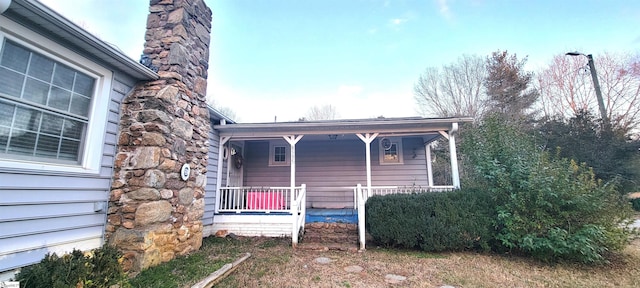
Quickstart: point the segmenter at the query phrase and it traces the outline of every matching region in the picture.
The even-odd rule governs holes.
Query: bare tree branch
[[[329,104],[329,105],[318,106],[314,106],[310,108],[305,116],[301,120],[313,121],[320,120],[333,120],[338,118],[339,114],[337,111],[335,106]]]
[[[587,60],[580,57],[569,57],[562,55],[556,55],[548,66],[539,73],[537,82],[541,95],[541,103],[545,116],[559,116],[565,118],[570,118],[581,110],[597,111],[597,105],[594,87],[588,70],[585,70]],[[614,124],[626,129],[631,129],[638,126],[640,119],[640,61],[638,57],[634,57],[629,54],[617,54],[605,53],[594,57],[597,72],[607,112],[607,116]]]
[[[420,77],[414,87],[414,98],[418,106],[418,110],[423,116],[432,117],[443,117],[468,116],[477,119],[481,118],[486,109],[487,99],[482,84],[486,76],[485,62],[483,58],[479,56],[474,56],[464,55],[455,62],[449,65],[445,65],[441,69],[434,67],[428,67]]]

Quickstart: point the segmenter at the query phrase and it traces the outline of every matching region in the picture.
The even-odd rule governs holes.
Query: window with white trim
[[[10,24],[7,29],[16,28],[16,34],[34,41],[28,42],[0,32],[0,167],[43,170],[63,172],[98,173],[106,123],[109,85],[105,81],[106,77],[111,77],[111,72],[100,66],[18,25]],[[72,63],[65,59],[72,59],[77,61]],[[40,46],[30,45],[38,42]]]
[[[402,143],[401,139],[393,139],[383,138],[378,141],[379,145],[379,160],[381,165],[392,164],[403,164]]]
[[[270,145],[269,156],[269,166],[290,166],[290,152],[289,145],[283,142],[277,141],[271,141],[269,147]]]

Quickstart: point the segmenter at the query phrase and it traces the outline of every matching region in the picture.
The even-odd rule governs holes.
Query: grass
[[[404,275],[407,279],[400,287],[438,287],[444,285],[459,287],[640,287],[640,239],[635,239],[621,254],[611,258],[609,265],[587,266],[575,264],[544,264],[530,259],[507,255],[485,254],[468,252],[436,253],[370,247],[363,253],[306,251],[292,250],[289,239],[250,238],[222,239],[209,237],[199,252],[187,257],[182,257],[146,271],[142,273],[132,281],[133,287],[189,287],[224,264],[232,262],[247,251],[253,255],[215,287],[390,287],[384,280],[386,274]],[[347,273],[344,268],[354,264],[365,269],[359,273]],[[318,257],[327,257],[333,261],[328,264],[321,264],[314,261]]]
[[[130,281],[132,287],[138,287],[142,288],[151,287],[189,287],[223,266],[228,263],[232,262],[242,254],[242,242],[235,242],[228,239],[209,237],[203,240],[203,245],[199,251],[186,256],[179,257],[161,265],[150,268],[142,272]]]

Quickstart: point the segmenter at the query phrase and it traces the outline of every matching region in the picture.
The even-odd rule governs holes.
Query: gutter
[[[3,15],[8,16],[14,15],[13,19],[22,17],[29,19],[28,15],[21,14],[21,9],[31,12],[40,19],[30,20],[46,29],[54,30],[59,29],[67,34],[60,33],[56,35],[70,42],[74,45],[89,52],[86,48],[93,48],[100,52],[102,57],[110,59],[100,59],[107,62],[116,62],[131,70],[129,71],[124,71],[144,80],[155,80],[159,79],[158,74],[127,56],[121,51],[83,29],[60,14],[37,1],[29,0],[0,0],[0,8],[9,1],[8,11]],[[43,20],[52,26],[42,25]]]

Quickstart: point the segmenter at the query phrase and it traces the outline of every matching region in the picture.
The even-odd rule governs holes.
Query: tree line
[[[424,117],[445,117],[468,116],[474,118],[476,124],[480,124],[488,117],[498,117],[535,137],[537,146],[558,158],[568,158],[592,167],[596,176],[608,183],[616,183],[624,192],[640,191],[640,138],[638,134],[640,119],[640,58],[636,55],[606,53],[594,59],[608,118],[611,123],[609,128],[604,129],[603,120],[599,116],[595,91],[586,57],[570,57],[563,54],[555,55],[549,65],[534,73],[525,69],[527,58],[518,58],[516,54],[498,50],[486,57],[475,55],[463,55],[454,62],[440,67],[429,67],[419,77],[414,87],[414,96],[418,110]]]

